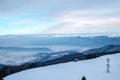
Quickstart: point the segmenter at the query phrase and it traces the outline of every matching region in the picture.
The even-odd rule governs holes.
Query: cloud
[[[74,10],[82,10],[87,9],[85,10],[96,9],[103,9],[107,8],[116,7],[120,6],[120,1],[118,0],[113,0],[115,1],[111,0],[73,0],[75,1],[71,0],[1,0],[0,3],[0,14],[3,15],[7,15],[11,16],[12,14],[12,16],[22,14],[27,14],[34,11],[43,11],[48,12],[48,14],[46,13],[44,14],[49,15],[57,15],[57,14],[66,12],[70,11],[70,12]]]
[[[92,33],[100,32],[98,33],[105,32],[119,32],[120,30],[119,26],[120,24],[120,8],[119,10],[120,4],[120,0],[0,0],[0,19],[2,22],[3,20],[6,25],[0,27],[0,30],[4,30],[0,33],[3,34],[24,34],[40,33],[47,34],[45,33],[52,34],[60,34],[79,33],[89,33],[94,32]],[[11,28],[7,29],[8,25]]]
[[[57,19],[59,23],[54,25],[53,27],[52,25],[48,32],[52,33],[53,34],[63,34],[68,33],[66,34],[73,33],[83,33],[87,32],[85,33],[92,32],[94,33],[99,32],[116,32],[117,30],[117,33],[120,29],[119,24],[120,26],[120,19],[119,17],[107,16],[108,17],[104,16],[95,16],[97,15],[101,15],[101,14],[103,15],[104,13],[109,14],[109,12],[105,12],[101,13],[103,12],[97,13],[99,12],[92,11],[93,14],[94,12],[94,15],[89,15],[89,13],[92,13],[88,11],[80,12],[76,11],[75,13],[75,11],[72,13],[70,13],[58,16],[53,17],[56,21]],[[87,13],[89,16],[86,17]]]

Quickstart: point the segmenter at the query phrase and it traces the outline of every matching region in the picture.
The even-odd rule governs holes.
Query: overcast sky
[[[0,0],[0,35],[17,34],[70,34],[89,33],[115,33],[120,34],[120,0]]]

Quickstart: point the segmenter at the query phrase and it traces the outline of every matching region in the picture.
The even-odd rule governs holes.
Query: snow
[[[20,72],[10,75],[4,78],[6,80],[81,80],[82,76],[84,76],[88,79],[86,80],[120,80],[120,75],[119,77],[120,73],[119,69],[120,67],[120,52],[119,54],[115,54],[103,56],[95,59],[86,60],[75,62],[71,62],[58,64],[50,66],[42,67],[38,68],[30,69]],[[109,58],[110,58],[110,73],[108,73],[106,72],[107,66],[106,67],[107,62],[106,59]]]

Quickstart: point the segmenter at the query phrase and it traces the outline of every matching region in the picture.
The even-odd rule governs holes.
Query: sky
[[[120,34],[120,0],[0,0],[0,35],[20,34],[77,34],[86,33],[95,34],[93,33],[102,34],[109,34],[113,33],[116,34]]]

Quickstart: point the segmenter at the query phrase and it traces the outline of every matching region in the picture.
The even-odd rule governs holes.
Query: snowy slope
[[[120,58],[120,53],[118,54],[108,55],[100,57],[95,59],[87,60],[76,62],[71,62],[60,64],[44,67],[36,68],[27,70],[11,75],[4,78],[6,80],[81,80],[82,76],[86,76],[87,80],[120,80],[120,60],[119,62]],[[110,62],[111,67],[110,68],[110,73],[106,73],[106,58],[110,58],[111,59]]]

